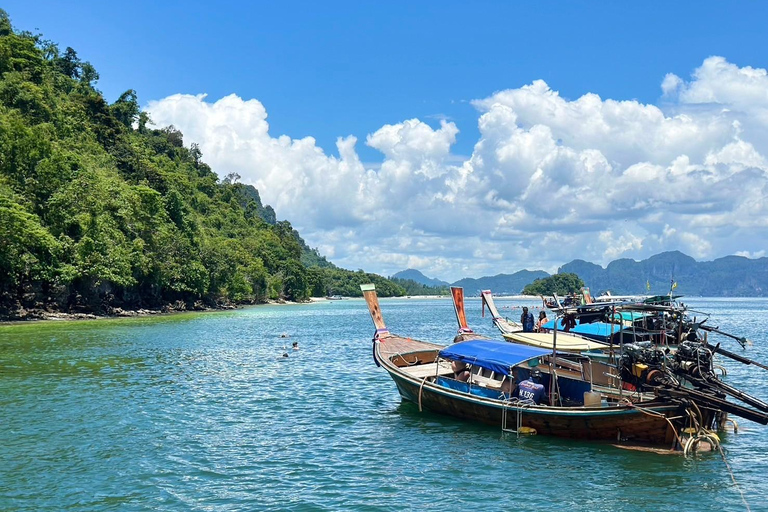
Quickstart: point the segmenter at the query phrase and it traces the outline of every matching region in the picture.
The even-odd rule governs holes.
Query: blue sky
[[[477,138],[475,109],[467,102],[503,89],[518,87],[540,78],[572,100],[590,91],[607,98],[655,102],[660,98],[659,79],[669,72],[685,76],[707,56],[722,55],[738,65],[757,65],[765,61],[767,9],[758,2],[508,2],[143,2],[9,2],[4,3],[16,27],[41,32],[64,47],[72,46],[101,73],[100,88],[111,102],[127,89],[134,88],[143,102],[177,93],[207,93],[212,100],[233,93],[244,98],[258,98],[268,109],[273,133],[298,138],[311,135],[330,152],[337,137],[352,134],[362,138],[385,124],[417,117],[433,125],[440,115],[463,121],[456,146],[468,155]]]
[[[102,75],[98,85],[110,102],[132,87],[158,123],[173,122],[203,147],[204,157],[221,174],[234,170],[259,187],[263,197],[338,265],[389,274],[412,265],[432,276],[450,280],[529,268],[551,270],[576,257],[604,264],[617,256],[640,259],[661,250],[679,249],[703,260],[734,253],[762,257],[756,238],[765,236],[761,226],[746,226],[728,235],[723,218],[702,227],[702,219],[718,215],[734,197],[688,199],[661,197],[630,205],[624,196],[576,223],[566,201],[562,215],[527,202],[542,175],[564,184],[577,169],[571,162],[589,161],[595,150],[606,159],[606,177],[626,181],[642,172],[675,177],[677,157],[688,156],[690,173],[702,173],[702,166],[717,165],[718,191],[739,180],[762,188],[761,162],[746,148],[737,163],[710,157],[736,151],[725,142],[734,137],[764,155],[761,86],[748,71],[766,69],[766,7],[756,2],[223,2],[4,2],[15,28],[39,32],[91,62]],[[664,125],[656,141],[683,115],[695,117],[694,138],[708,132],[710,139],[681,153],[638,153],[629,139],[606,148],[598,138],[578,138],[578,127],[547,121],[543,108],[582,112],[570,121],[595,119],[578,100],[588,94],[597,96],[602,117],[612,107],[605,101],[635,102],[646,121],[660,110],[666,118],[642,129],[642,134]],[[213,115],[215,103],[232,94],[240,101],[226,106],[254,119],[265,115],[269,138],[252,145],[273,156],[269,160],[233,149],[225,156],[220,155],[223,114]],[[357,179],[359,193],[391,195],[387,222],[367,213],[348,215],[366,208],[365,198],[330,206],[326,203],[355,192],[341,182]],[[540,160],[489,161],[489,145],[498,155],[521,155],[521,144],[544,144],[543,126],[561,149],[542,153]],[[299,209],[290,187],[298,181],[327,186],[316,174],[343,176],[334,190],[301,190],[303,200],[325,203]],[[621,113],[601,118],[613,140],[627,131],[626,117],[638,113],[625,104]],[[254,121],[225,126],[244,141],[264,135]],[[595,203],[606,194],[574,181],[568,189],[587,201],[592,190]],[[288,155],[278,152],[280,135],[287,135],[290,143],[306,140]],[[354,136],[357,142],[345,158],[336,139]],[[481,129],[482,119],[492,119],[493,105],[503,105],[504,117]],[[740,76],[758,90],[748,94],[736,84]],[[516,196],[514,184],[528,184],[529,195]],[[539,79],[549,88],[522,93]],[[731,112],[713,121],[711,106]],[[553,91],[560,103],[540,104]],[[629,224],[624,233],[606,218]],[[527,234],[511,217],[526,219]],[[165,99],[184,94],[171,109]],[[216,119],[218,130],[199,125]],[[663,171],[644,170],[641,164],[654,165]],[[457,243],[468,245],[464,253],[455,249]],[[574,232],[584,232],[583,238],[570,240]],[[475,208],[464,210],[462,197]],[[508,180],[509,187],[488,184]],[[315,139],[310,149],[305,137]]]

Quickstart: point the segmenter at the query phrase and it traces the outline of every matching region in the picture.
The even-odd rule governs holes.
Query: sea
[[[292,305],[263,305],[228,311],[88,321],[48,321],[0,325],[0,511],[310,511],[469,510],[648,511],[768,511],[768,427],[737,418],[739,430],[722,434],[724,453],[698,453],[689,457],[630,451],[601,443],[502,433],[501,428],[419,411],[416,405],[402,401],[391,379],[372,359],[373,324],[361,298]],[[712,335],[709,340],[751,359],[768,364],[768,298],[682,298],[708,324],[752,341],[745,350],[729,338]],[[458,327],[449,298],[381,300],[382,315],[392,333],[448,345]],[[768,402],[767,371],[717,356],[727,371],[726,382]],[[477,298],[467,298],[468,323],[477,333],[497,334]],[[521,305],[538,308],[538,301],[496,299],[503,315],[519,319]]]

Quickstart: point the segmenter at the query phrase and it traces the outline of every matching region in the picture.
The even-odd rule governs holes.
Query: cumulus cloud
[[[671,73],[660,79],[661,105],[601,98],[592,92],[570,101],[541,80],[475,100],[480,136],[470,157],[461,160],[450,152],[460,128],[444,119],[434,127],[416,118],[383,127],[366,137],[366,144],[382,153],[381,166],[363,166],[356,152],[357,137],[346,135],[337,140],[338,157],[329,155],[310,137],[299,139],[270,133],[266,108],[256,99],[245,100],[233,95],[211,102],[203,95],[175,95],[148,104],[147,109],[156,124],[180,127],[187,142],[199,142],[205,159],[221,177],[233,171],[258,188],[264,201],[275,208],[279,217],[289,219],[308,241],[340,266],[389,274],[411,266],[445,280],[539,268],[551,271],[575,257],[603,264],[620,257],[640,259],[664,250],[680,250],[702,260],[730,254],[761,255],[768,226],[768,208],[763,200],[768,192],[768,76],[765,70],[738,66],[721,57],[709,57],[685,80]]]

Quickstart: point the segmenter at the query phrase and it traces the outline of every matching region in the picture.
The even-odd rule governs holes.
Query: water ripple
[[[719,455],[701,455],[690,459],[624,451],[606,445],[538,437],[517,439],[497,429],[419,411],[415,405],[401,402],[389,377],[372,363],[370,337],[373,331],[363,301],[341,301],[332,303],[284,307],[261,306],[232,312],[94,322],[44,323],[0,328],[0,509],[11,511],[80,510],[298,510],[430,510],[456,508],[598,511],[675,510],[744,510],[741,499]],[[724,436],[727,459],[753,511],[764,505],[768,428],[744,422],[739,433]],[[448,300],[382,302],[383,312],[393,331],[436,342],[450,340],[455,332],[453,310]],[[695,307],[715,313],[709,324],[748,336],[754,343],[745,356],[767,362],[768,301],[761,299],[720,300],[696,299]],[[763,372],[726,360],[729,382],[767,400]],[[469,325],[492,335],[489,319],[481,319],[479,303],[468,301]]]

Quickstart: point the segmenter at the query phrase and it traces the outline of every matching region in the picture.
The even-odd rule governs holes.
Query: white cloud
[[[266,109],[257,99],[245,100],[233,95],[209,103],[204,95],[176,95],[150,103],[147,108],[157,125],[173,124],[182,130],[187,142],[199,142],[205,159],[221,176],[234,171],[259,189],[263,200],[296,226],[308,242],[339,265],[388,275],[410,266],[445,280],[539,268],[551,271],[575,257],[603,264],[621,256],[640,259],[661,251],[677,249],[704,260],[734,253],[758,255],[768,232],[768,161],[768,77],[765,70],[737,66],[720,57],[709,57],[687,82],[671,73],[662,78],[661,88],[665,103],[661,106],[602,98],[590,93],[569,101],[541,80],[475,101],[480,137],[471,156],[461,159],[450,152],[460,128],[444,119],[436,129],[416,118],[385,126],[366,137],[366,144],[383,154],[381,165],[364,165],[357,156],[355,136],[340,137],[337,142],[339,158],[325,154],[312,137],[297,139],[270,133]]]

